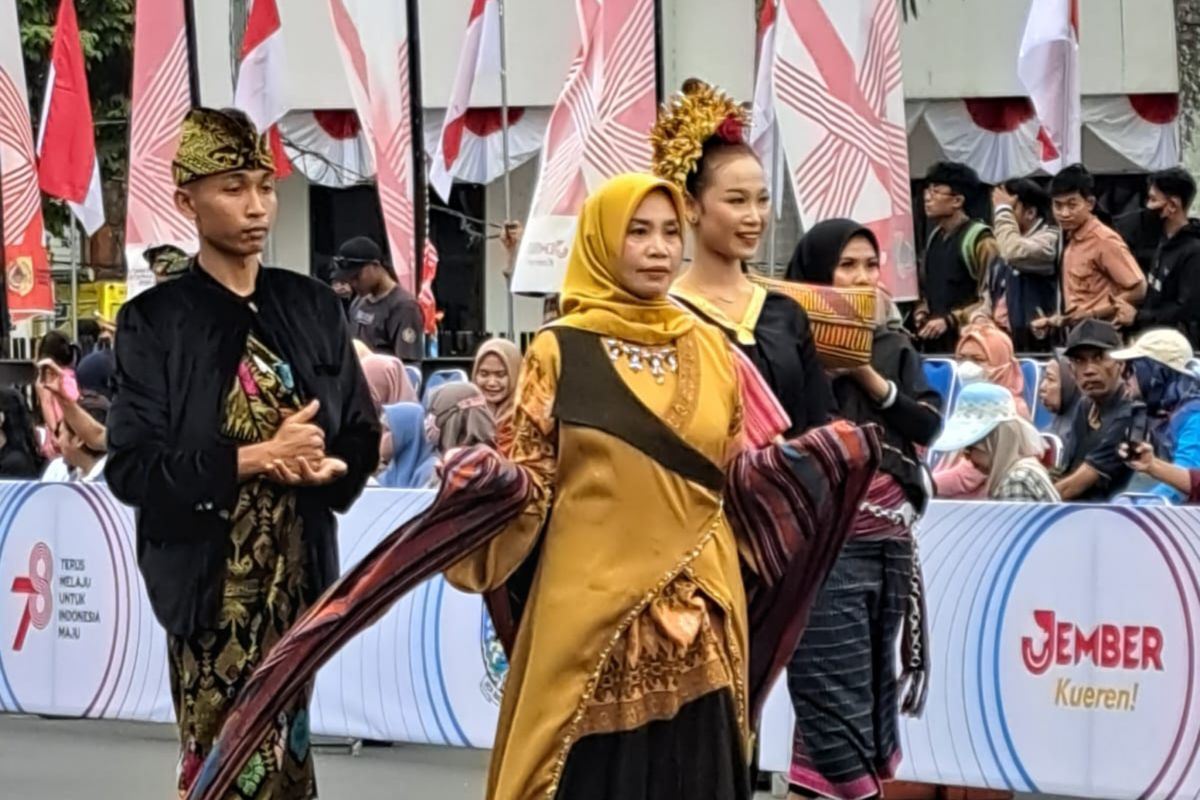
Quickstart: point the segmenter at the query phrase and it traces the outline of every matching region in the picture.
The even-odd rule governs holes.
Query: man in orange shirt
[[[1054,215],[1068,242],[1062,254],[1063,309],[1060,316],[1036,320],[1033,325],[1035,331],[1044,334],[1054,327],[1075,325],[1088,318],[1112,321],[1116,314],[1118,301],[1137,307],[1144,299],[1147,289],[1145,277],[1125,242],[1118,233],[1102,223],[1094,214],[1096,200],[1093,177],[1082,165],[1076,164],[1061,170],[1050,183]]]

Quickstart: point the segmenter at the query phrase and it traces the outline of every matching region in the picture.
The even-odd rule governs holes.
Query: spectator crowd
[[[943,434],[921,453],[939,498],[1051,502],[1105,502],[1122,495],[1134,500],[1181,501],[1191,492],[1174,470],[1200,469],[1200,364],[1192,357],[1200,339],[1200,222],[1187,214],[1196,196],[1196,181],[1180,167],[1150,174],[1145,209],[1113,220],[1098,207],[1094,177],[1081,165],[1069,166],[1043,184],[1031,178],[1012,179],[990,189],[991,219],[971,217],[967,210],[990,190],[966,164],[938,163],[925,176],[924,209],[929,226],[920,268],[920,299],[906,319],[925,366],[949,363],[951,379],[942,386]],[[511,437],[511,415],[522,353],[514,343],[498,338],[480,347],[471,372],[443,369],[422,387],[421,310],[413,297],[396,283],[379,245],[361,236],[344,243],[328,277],[341,297],[384,433],[375,485],[396,488],[436,486],[440,456],[454,448],[482,442],[503,447]],[[103,481],[106,418],[115,369],[110,336],[84,329],[77,344],[56,330],[39,341],[36,384],[28,395],[12,388],[1,393],[0,472],[7,478],[77,481]],[[514,225],[505,247],[515,252],[521,229]],[[185,270],[162,272],[167,281]],[[1149,254],[1140,265],[1133,252]]]

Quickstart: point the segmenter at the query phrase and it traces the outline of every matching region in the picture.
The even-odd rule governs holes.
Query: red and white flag
[[[180,141],[182,123],[191,105],[188,48],[183,0],[156,0],[135,4],[128,199],[126,231],[127,296],[132,297],[153,285],[154,277],[142,255],[147,248],[170,243],[193,254],[197,247],[195,226],[177,210],[174,200],[175,187],[171,166]]]
[[[105,223],[103,202],[84,58],[73,0],[60,0],[51,54],[51,59],[38,142],[40,187],[46,194],[66,201],[89,236]]]
[[[758,25],[758,54],[756,72],[756,82],[752,113],[750,143],[764,166],[768,185],[771,189],[777,214],[781,213],[783,206],[780,190],[782,186],[782,170],[775,171],[777,153],[776,148],[778,137],[774,85],[775,34],[778,0],[767,0],[763,4]]]
[[[1079,0],[1032,0],[1020,48],[1017,68],[1019,77],[1035,107],[1042,128],[1038,137],[1043,167],[1051,173],[1082,160],[1082,116],[1079,74]]]
[[[417,300],[423,314],[424,326],[424,332],[431,335],[437,333],[438,313],[433,288],[433,284],[436,277],[440,258],[439,254],[428,233],[425,237],[421,279]]]
[[[430,170],[431,186],[444,199],[448,200],[456,165],[462,152],[464,138],[468,135],[467,120],[472,94],[477,82],[489,78],[499,80],[501,72],[500,43],[500,17],[499,0],[474,0],[470,11],[464,44],[460,56],[453,88],[437,149]]]
[[[414,281],[416,266],[413,189],[414,182],[412,141],[413,133],[409,72],[409,46],[406,5],[400,2],[380,3],[375,0],[328,0],[333,27],[357,114],[376,167],[376,178],[393,267],[400,285],[410,291],[417,287]]]
[[[779,132],[804,228],[828,218],[849,217],[871,228],[880,242],[884,285],[896,300],[916,299],[917,291],[907,141],[907,124],[901,75],[900,26],[896,0],[782,0],[776,31],[775,87]]]
[[[260,132],[268,132],[278,177],[286,177],[292,170],[283,147],[277,123],[288,111],[284,87],[284,71],[286,67],[286,55],[281,22],[276,0],[252,0],[249,10],[234,98],[234,106],[244,111]]]
[[[533,204],[515,266],[512,288],[516,293],[543,294],[559,292],[574,233],[578,212],[588,194],[606,180],[620,173],[649,171],[652,156],[649,135],[657,114],[655,40],[655,12],[653,0],[576,0],[581,46],[549,122]]]
[[[5,272],[8,308],[13,319],[39,314],[54,314],[54,300],[45,242],[38,177],[15,0],[0,0],[0,216],[3,220],[3,239],[0,243],[0,262]]]

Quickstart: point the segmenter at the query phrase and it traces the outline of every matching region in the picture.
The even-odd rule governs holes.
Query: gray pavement
[[[176,745],[171,726],[115,722],[43,719],[0,714],[0,798],[7,800],[169,800],[175,796],[173,788]],[[479,800],[483,798],[488,754],[480,751],[400,745],[382,748],[363,748],[353,757],[346,747],[320,747],[317,752],[318,779],[322,800]]]

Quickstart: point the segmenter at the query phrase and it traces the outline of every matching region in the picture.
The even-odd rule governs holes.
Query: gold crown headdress
[[[682,191],[686,191],[687,178],[695,171],[702,156],[705,143],[716,135],[730,144],[745,143],[750,120],[745,109],[722,91],[698,79],[689,79],[683,86],[682,92],[673,97],[661,110],[651,134],[653,153],[652,171],[657,176],[673,183]]]

